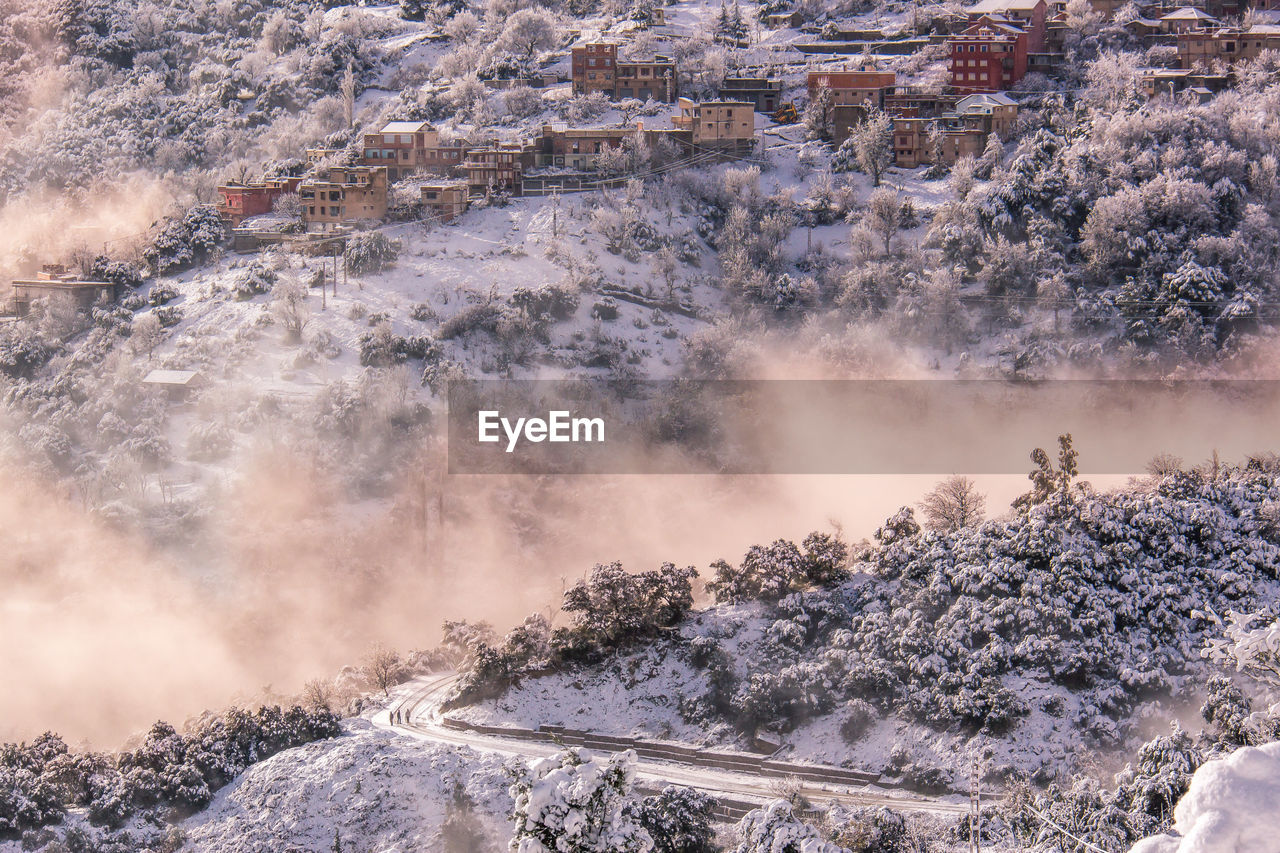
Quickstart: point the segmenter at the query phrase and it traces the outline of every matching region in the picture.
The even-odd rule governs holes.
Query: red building
[[[671,102],[679,93],[678,78],[674,61],[667,57],[659,56],[646,60],[619,60],[617,44],[605,42],[593,42],[574,46],[571,50],[571,77],[575,94],[587,94],[599,91],[616,100],[631,98]]]
[[[233,228],[238,226],[244,219],[272,212],[275,201],[286,193],[296,192],[301,178],[276,178],[243,184],[235,182],[216,188],[220,198],[217,208],[219,215]]]
[[[978,23],[984,18],[1001,19],[1026,31],[1028,40],[1026,49],[1031,53],[1044,53],[1047,49],[1047,23],[1049,4],[1044,0],[982,0],[966,10],[970,23]]]
[[[1001,20],[987,17],[969,27],[964,32],[949,39],[952,84],[957,93],[963,95],[1004,91],[1020,81],[1027,71],[1028,37],[1025,30]]]

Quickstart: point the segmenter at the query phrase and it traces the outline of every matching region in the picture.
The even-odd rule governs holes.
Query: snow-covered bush
[[[393,266],[400,253],[400,242],[389,238],[381,232],[373,231],[353,235],[348,241],[344,253],[344,261],[347,267],[352,273],[361,274],[380,272]]]
[[[639,637],[649,636],[680,621],[693,604],[692,581],[698,574],[692,567],[679,568],[668,562],[656,570],[634,574],[626,572],[619,562],[596,566],[586,579],[580,581],[565,592],[561,609],[571,615],[571,625],[555,632],[554,643],[560,655],[568,657],[590,657]]]
[[[442,350],[437,340],[430,336],[403,336],[393,333],[388,322],[381,322],[371,331],[362,333],[359,338],[360,352],[360,363],[365,366],[385,367],[412,359],[432,361],[439,357]]]
[[[279,279],[278,273],[258,260],[236,271],[231,282],[231,290],[236,299],[243,301],[270,292]]]
[[[122,288],[135,289],[141,285],[143,280],[141,272],[134,265],[121,261],[113,261],[105,256],[97,256],[86,274],[88,279],[98,281],[108,281]]]
[[[847,744],[854,745],[859,741],[875,721],[877,716],[874,707],[864,700],[859,698],[855,698],[848,701],[845,706],[845,715],[840,727],[841,736]]]
[[[713,813],[716,803],[711,797],[695,789],[669,785],[656,795],[649,796],[631,807],[634,816],[654,841],[653,853],[712,853],[719,849],[713,843],[715,834],[712,825]]]
[[[0,839],[17,837],[24,831],[59,822],[68,808],[85,807],[91,823],[117,828],[135,813],[151,811],[158,817],[181,817],[203,808],[217,791],[250,765],[288,748],[341,734],[337,718],[327,710],[311,711],[264,706],[253,713],[235,707],[221,715],[204,717],[185,734],[163,722],[154,725],[139,746],[114,756],[93,752],[71,753],[61,739],[49,732],[28,744],[0,744]]]
[[[777,800],[764,807],[756,809],[746,814],[734,829],[738,843],[733,853],[851,853],[848,849],[824,840],[817,829],[796,817],[792,805],[784,800]]]
[[[30,324],[19,323],[0,330],[0,372],[14,378],[27,378],[52,358],[56,351],[55,347],[44,339]]]
[[[848,549],[838,538],[814,531],[803,543],[803,552],[791,542],[779,540],[768,546],[752,546],[736,568],[723,559],[711,564],[717,575],[706,586],[707,592],[713,594],[718,602],[738,602],[757,598],[769,601],[777,601],[790,593],[807,585],[829,583],[844,576]]]
[[[1280,832],[1280,742],[1257,747],[1244,747],[1224,758],[1208,762],[1196,771],[1185,794],[1176,807],[1172,829],[1176,834],[1151,837],[1135,845],[1130,853],[1234,853],[1247,850],[1265,850],[1273,847]]]
[[[210,205],[201,205],[192,208],[180,219],[170,221],[157,233],[143,253],[143,257],[153,269],[162,274],[202,263],[225,238],[225,228],[216,208]]]
[[[154,306],[159,306],[164,305],[180,296],[176,289],[171,285],[167,283],[162,283],[153,286],[147,296],[147,304]]]
[[[919,839],[918,833],[914,832],[908,817],[887,807],[875,808],[851,808],[836,806],[827,812],[825,823],[830,829],[832,840],[854,851],[882,853],[922,853],[929,848]]]
[[[605,758],[596,758],[584,749],[573,748],[534,763],[511,785],[510,794],[514,802],[513,818],[515,827],[510,849],[519,853],[649,853],[655,849],[653,840],[636,817],[629,801],[635,770],[635,754],[631,750]]]

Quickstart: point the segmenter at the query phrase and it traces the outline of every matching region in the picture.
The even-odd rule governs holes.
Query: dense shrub
[[[571,657],[590,657],[639,637],[653,635],[658,629],[676,625],[693,604],[691,580],[698,575],[692,567],[679,568],[670,563],[663,564],[658,570],[632,574],[625,571],[619,561],[596,566],[589,575],[565,592],[561,610],[571,615],[571,626],[556,630],[554,644],[560,654]]]
[[[713,813],[716,803],[711,797],[691,788],[667,786],[659,794],[646,797],[632,807],[632,814],[642,828],[648,832],[654,843],[653,853],[711,853],[718,849],[714,844]]]
[[[442,349],[437,340],[430,336],[402,336],[392,333],[390,323],[380,323],[371,331],[362,333],[359,339],[360,349],[360,363],[365,366],[385,367],[412,359],[434,361],[440,357]]]
[[[399,241],[390,239],[380,231],[354,234],[347,242],[344,254],[344,261],[349,271],[357,275],[378,272],[390,268],[395,264],[401,248]]]
[[[201,205],[192,208],[180,219],[170,221],[161,228],[143,254],[144,258],[153,269],[163,274],[203,263],[214,249],[225,240],[225,228],[216,208],[210,205]]]
[[[831,535],[814,532],[805,540],[803,552],[791,542],[779,540],[768,546],[752,546],[736,568],[722,559],[711,564],[716,573],[714,578],[705,588],[720,602],[739,602],[757,598],[769,601],[777,601],[789,593],[808,585],[830,583],[846,574],[847,547]]]
[[[237,300],[244,301],[270,292],[278,280],[278,275],[274,270],[262,263],[256,261],[235,272],[231,282],[231,290]]]
[[[341,734],[337,718],[327,710],[313,711],[265,706],[253,712],[234,708],[221,715],[206,717],[185,735],[164,722],[155,724],[138,747],[115,756],[99,753],[71,753],[61,739],[48,732],[28,744],[0,744],[0,839],[19,837],[23,832],[60,822],[68,807],[86,807],[91,823],[117,828],[135,813],[157,809],[172,817],[183,817],[206,806],[215,792],[253,764],[288,748]]]

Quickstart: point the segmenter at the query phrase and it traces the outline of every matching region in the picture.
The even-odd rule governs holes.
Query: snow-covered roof
[[[995,31],[1016,34],[1024,32],[1022,28],[1006,19],[1001,17],[986,15],[980,23],[974,24],[973,27],[985,27]]]
[[[1194,7],[1184,7],[1161,17],[1160,20],[1217,20],[1204,12]]]
[[[412,133],[424,130],[429,126],[427,122],[399,121],[392,121],[383,126],[379,132],[382,133]]]
[[[1003,93],[990,93],[988,94],[973,94],[966,97],[957,102],[956,109],[957,113],[976,107],[1001,107],[1016,106],[1017,102]]]
[[[193,371],[154,369],[148,373],[143,382],[149,384],[186,386],[192,384],[199,375]]]
[[[1245,31],[1248,35],[1280,35],[1280,25],[1272,24],[1255,24]]]
[[[992,14],[1010,10],[1025,11],[1031,11],[1043,0],[981,0],[978,3],[968,8],[967,12],[971,15]]]

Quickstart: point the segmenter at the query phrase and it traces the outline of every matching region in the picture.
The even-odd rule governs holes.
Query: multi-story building
[[[590,42],[571,48],[571,77],[575,94],[587,94],[599,91],[616,100],[628,98],[671,102],[679,95],[678,77],[674,61],[667,57],[659,56],[646,60],[619,60],[618,55],[618,44],[610,42]]]
[[[387,124],[378,132],[364,135],[361,165],[385,167],[391,182],[419,173],[447,174],[461,166],[469,146],[464,142],[441,143],[438,131],[426,122],[409,122],[395,121]]]
[[[1002,19],[1027,33],[1027,51],[1031,53],[1041,53],[1047,50],[1047,24],[1049,5],[1045,0],[982,0],[966,10],[970,24],[977,24],[985,18]]]
[[[678,96],[677,76],[674,61],[666,57],[658,56],[651,60],[635,61],[618,61],[616,68],[616,88],[613,96],[615,100],[634,98],[641,100],[652,100],[670,103]]]
[[[232,228],[238,227],[244,219],[272,212],[276,200],[288,193],[296,191],[301,179],[293,177],[267,179],[246,183],[232,182],[217,188],[219,199],[217,210],[222,219]]]
[[[518,145],[502,144],[468,150],[463,167],[471,195],[485,195],[492,192],[504,192],[513,195],[521,195],[522,175],[526,168],[530,166],[533,158],[533,149]]]
[[[914,168],[922,164],[932,162],[931,135],[937,124],[937,119],[932,117],[910,116],[895,116],[893,120],[894,142],[894,164],[901,168]]]
[[[564,168],[587,172],[597,167],[599,156],[607,150],[620,148],[627,138],[643,132],[642,124],[635,127],[615,128],[570,128],[564,125],[544,125],[539,135],[534,141],[534,166],[540,168]]]
[[[718,97],[723,100],[742,101],[749,101],[753,103],[757,112],[771,114],[777,111],[782,103],[782,80],[763,77],[731,77],[725,78],[718,90]]]
[[[894,116],[915,116],[932,117],[953,109],[958,98],[954,95],[926,91],[912,87],[895,87],[894,92],[885,96],[884,110]]]
[[[830,90],[832,106],[855,106],[883,108],[887,96],[892,92],[896,82],[896,73],[877,71],[873,65],[865,64],[853,69],[833,71],[810,71],[807,78],[809,98],[814,99],[822,89]]]
[[[444,223],[451,223],[468,210],[469,184],[464,180],[425,182],[420,189],[422,203],[425,209],[437,220]]]
[[[744,101],[725,101],[695,102],[687,98],[680,98],[678,102],[679,114],[672,117],[672,122],[676,129],[687,133],[693,152],[713,150],[738,156],[749,154],[755,142],[755,109],[752,103]]]
[[[308,231],[328,231],[343,225],[364,221],[376,221],[385,218],[387,209],[388,176],[386,168],[365,166],[331,167],[325,177],[305,180],[299,186],[304,222]]]
[[[958,101],[953,111],[935,117],[899,116],[894,117],[894,164],[904,168],[912,168],[938,160],[949,165],[964,156],[980,156],[993,133],[1002,138],[1010,137],[1019,112],[1017,103],[1002,93],[970,95]]]
[[[1254,60],[1265,50],[1280,50],[1280,26],[1259,24],[1245,29],[1237,28],[1197,29],[1177,34],[1177,46],[1181,68],[1186,69],[1207,68],[1219,61],[1229,67],[1241,60]]]
[[[952,86],[960,95],[1008,90],[1027,73],[1028,37],[1024,30],[1001,19],[986,17],[949,39]]]
[[[618,45],[614,43],[602,42],[591,42],[581,45],[575,45],[571,50],[571,77],[574,94],[588,94],[599,91],[612,97],[615,89]]]

